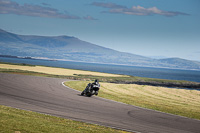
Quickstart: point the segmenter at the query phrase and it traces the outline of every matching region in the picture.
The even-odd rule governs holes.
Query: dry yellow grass
[[[186,114],[185,116],[191,117],[194,118],[200,118],[200,91],[196,90],[179,89],[163,87],[159,87],[149,86],[145,85],[145,86],[141,85],[129,84],[117,84],[105,83],[101,83],[102,89],[102,93],[107,93],[111,95],[114,95],[114,97],[118,97],[118,99],[124,99],[123,102],[130,104],[134,103],[136,105],[150,108],[155,109],[166,112],[178,114],[182,114],[180,115]]]
[[[129,104],[138,106],[152,109],[157,110],[164,112],[180,115],[192,118],[200,119],[200,91],[198,90],[193,90],[181,89],[162,87],[158,87],[145,85],[127,84],[102,83],[99,84],[101,84],[101,88],[99,94],[100,97],[102,97]],[[70,82],[66,82],[66,85],[72,88],[76,89],[80,88],[80,90],[84,88],[87,84],[89,82],[81,81],[72,81]]]
[[[77,70],[61,68],[57,68],[41,66],[24,66],[16,65],[4,64],[0,64],[0,68],[8,69],[12,69],[25,70],[30,71],[43,73],[56,75],[60,75],[73,76],[74,74],[89,75],[97,76],[112,77],[120,77],[123,75],[112,74],[96,72],[86,71],[81,70]]]

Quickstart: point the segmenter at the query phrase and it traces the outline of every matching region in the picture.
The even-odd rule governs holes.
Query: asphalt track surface
[[[62,79],[41,77],[10,74],[0,73],[0,104],[13,107],[52,115],[65,118],[86,122],[113,127],[119,129],[123,129],[134,132],[151,133],[200,133],[200,121],[159,112],[116,102],[100,98],[95,96],[91,97],[80,96],[80,92],[74,90],[63,86],[62,83],[63,81],[67,81],[67,79]]]

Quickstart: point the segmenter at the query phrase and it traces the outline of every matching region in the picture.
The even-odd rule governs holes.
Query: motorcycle
[[[86,88],[81,94],[82,96],[85,95],[89,97],[91,97],[93,95],[98,95],[98,93],[100,86],[99,84],[96,85],[89,83]]]

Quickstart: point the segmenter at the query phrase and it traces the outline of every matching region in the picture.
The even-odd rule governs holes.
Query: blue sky
[[[128,52],[145,56],[153,56],[176,57],[187,59],[200,61],[200,0],[0,0],[0,28],[14,33],[26,35],[38,35],[53,36],[64,35],[73,36],[85,41],[109,48],[124,52]]]

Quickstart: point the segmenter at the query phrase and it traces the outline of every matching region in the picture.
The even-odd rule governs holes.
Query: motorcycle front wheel
[[[87,91],[86,96],[91,97],[92,95],[92,94],[88,92]]]

